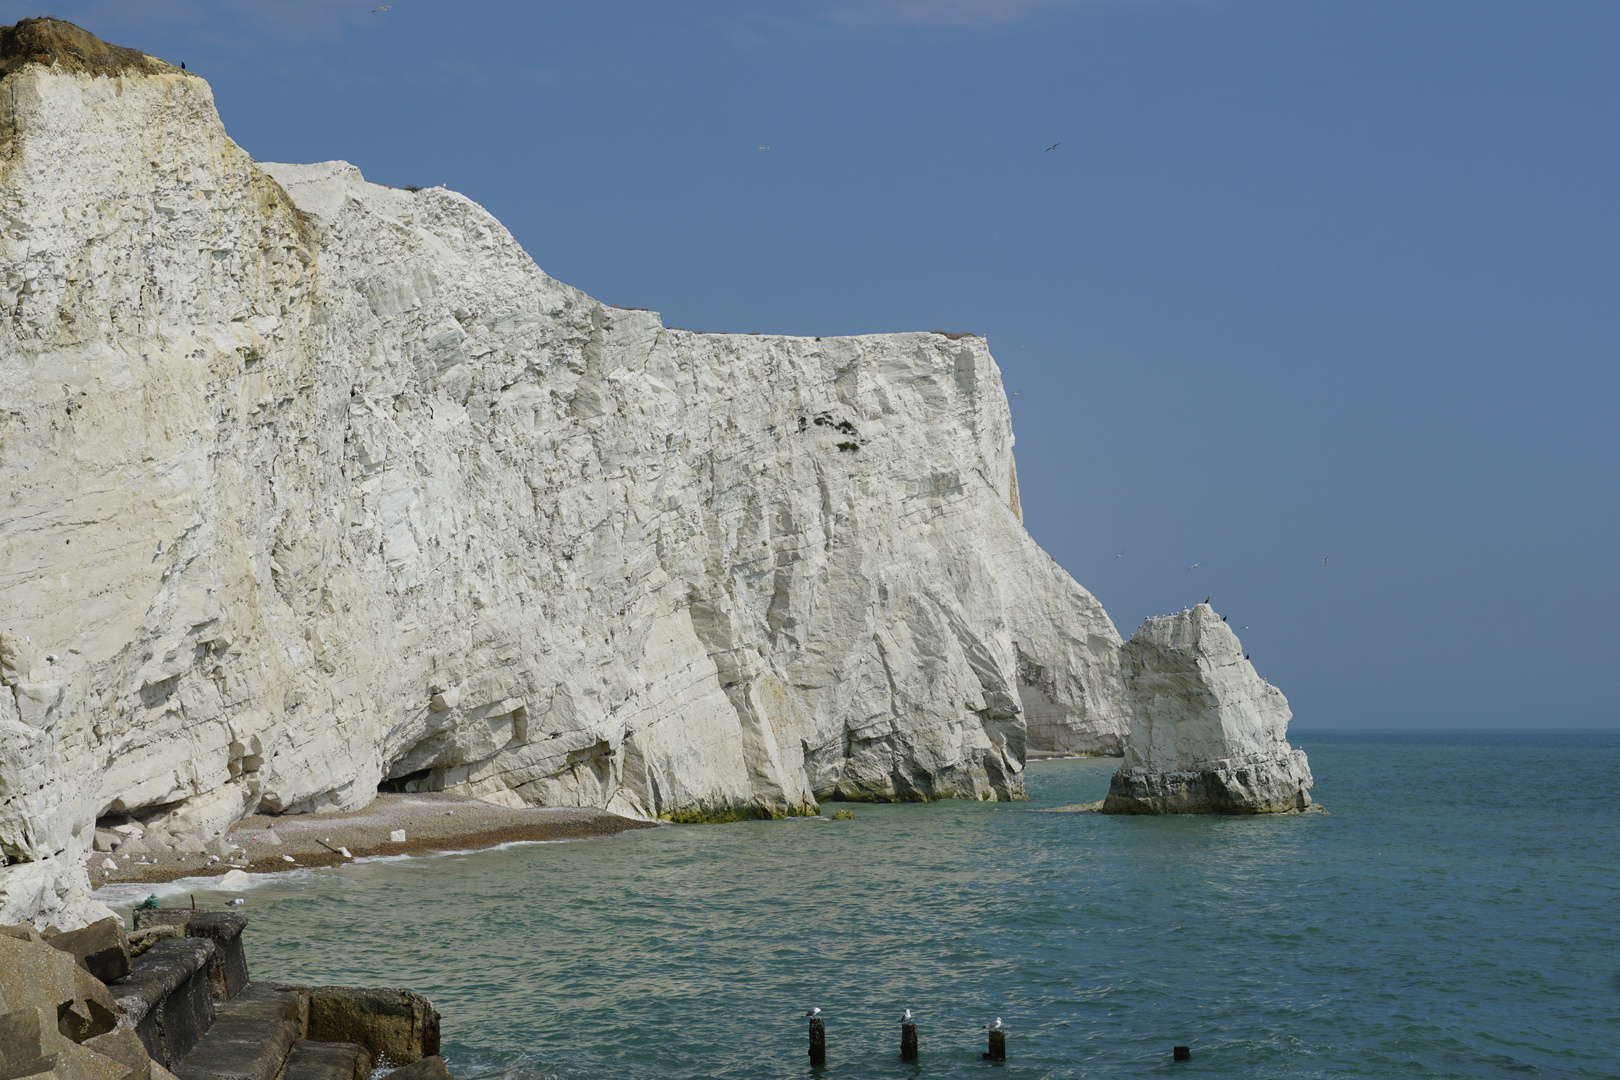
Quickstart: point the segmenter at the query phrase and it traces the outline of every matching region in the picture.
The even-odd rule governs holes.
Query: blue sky
[[[1620,726],[1615,694],[1620,542],[1620,7],[1612,3],[1196,0],[835,0],[556,4],[401,1],[374,15],[375,0],[97,0],[52,9],[108,39],[187,64],[210,81],[231,135],[260,160],[349,159],[380,183],[451,186],[495,212],[545,270],[607,302],[662,311],[667,326],[819,335],[938,328],[986,333],[1012,392],[1026,522],[1037,540],[1107,606],[1121,630],[1209,595],[1239,630],[1260,672],[1288,693],[1298,727]],[[5,23],[38,10],[0,1]]]

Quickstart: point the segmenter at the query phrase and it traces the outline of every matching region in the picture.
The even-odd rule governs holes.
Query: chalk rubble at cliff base
[[[1132,714],[1122,766],[1113,777],[1101,811],[1119,814],[1207,813],[1234,814],[1297,812],[1311,809],[1312,776],[1304,752],[1289,747],[1286,728],[1292,714],[1282,693],[1259,677],[1243,653],[1238,636],[1207,602],[1175,614],[1150,619],[1122,646],[1122,673]]]

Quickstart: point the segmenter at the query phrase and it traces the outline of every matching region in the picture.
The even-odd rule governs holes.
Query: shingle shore
[[[335,849],[346,848],[353,858],[481,849],[516,841],[551,841],[613,836],[628,830],[657,827],[656,823],[635,820],[593,809],[573,808],[509,808],[442,793],[398,794],[381,793],[367,809],[346,813],[289,815],[253,815],[240,822],[225,835],[243,850],[232,858],[210,862],[207,855],[184,855],[166,850],[132,858],[98,854],[91,861],[96,885],[125,882],[158,883],[186,877],[220,875],[235,867],[254,874],[339,865],[351,861]],[[118,870],[104,872],[99,863],[106,857],[118,863]],[[405,842],[390,840],[391,832],[404,830]]]

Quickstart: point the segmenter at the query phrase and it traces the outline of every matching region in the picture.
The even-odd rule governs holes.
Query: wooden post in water
[[[819,1017],[812,1017],[809,1021],[809,1058],[812,1066],[824,1065],[826,1054],[824,1021]]]
[[[918,1040],[916,1023],[904,1022],[901,1025],[901,1051],[900,1056],[902,1060],[916,1060],[918,1056]]]
[[[1173,1047],[1173,1061],[1189,1061],[1191,1057],[1190,1047],[1177,1045]]]
[[[989,1030],[988,1035],[988,1052],[984,1055],[986,1059],[993,1061],[1006,1061],[1006,1032],[1002,1030]]]

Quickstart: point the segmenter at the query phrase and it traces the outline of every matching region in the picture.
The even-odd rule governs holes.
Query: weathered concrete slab
[[[354,1043],[340,1042],[320,1042],[307,1040],[299,1040],[294,1046],[281,1073],[280,1080],[369,1080],[371,1069],[371,1058],[365,1048]]]
[[[209,939],[215,943],[216,951],[211,960],[209,974],[211,989],[216,1001],[230,1000],[249,982],[248,969],[241,935],[247,924],[246,918],[234,912],[174,908],[137,910],[134,914],[137,931],[165,926],[175,926],[188,937]]]
[[[213,1022],[215,1013],[208,972],[216,948],[212,940],[197,938],[164,938],[132,962],[130,974],[107,988],[155,1061],[171,1070],[194,1047]]]
[[[306,1016],[304,1001],[298,992],[251,984],[229,1002],[221,1004],[208,1032],[172,1070],[180,1080],[275,1080],[295,1043],[305,1034]]]

